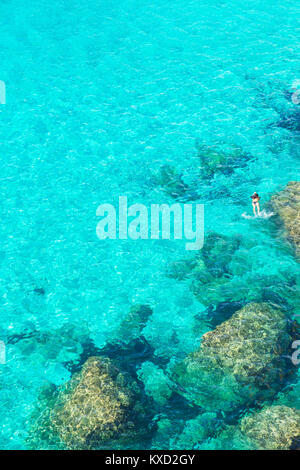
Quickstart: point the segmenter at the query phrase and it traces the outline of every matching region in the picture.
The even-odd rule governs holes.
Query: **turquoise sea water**
[[[205,318],[205,306],[193,295],[188,280],[179,281],[166,276],[167,264],[187,256],[183,241],[169,240],[98,240],[96,236],[96,208],[103,203],[116,203],[119,195],[127,195],[129,203],[173,203],[174,199],[156,182],[162,165],[172,164],[198,195],[192,200],[205,205],[205,233],[212,231],[228,236],[239,235],[243,240],[247,262],[234,272],[241,286],[249,284],[249,273],[271,277],[271,283],[284,282],[288,273],[295,274],[298,268],[293,251],[280,236],[272,220],[250,220],[240,217],[243,212],[251,213],[250,196],[255,190],[261,195],[263,207],[274,193],[299,176],[299,134],[276,124],[295,107],[286,95],[295,80],[300,79],[299,58],[299,5],[292,1],[253,0],[242,4],[236,0],[176,0],[170,3],[159,0],[79,1],[60,0],[46,1],[3,0],[0,5],[0,79],[6,82],[7,104],[0,106],[1,171],[0,176],[1,212],[0,284],[1,302],[0,339],[6,344],[6,364],[0,364],[1,437],[0,449],[25,449],[31,420],[41,388],[48,384],[61,385],[71,377],[72,364],[80,364],[81,358],[115,340],[118,328],[133,304],[149,304],[154,311],[142,333],[151,352],[139,359],[136,372],[146,371],[148,387],[159,378],[147,370],[148,362],[157,362],[164,369],[197,348],[202,334],[213,328]],[[210,146],[237,145],[248,155],[247,161],[229,174],[225,172],[209,179],[200,177],[196,141]],[[165,445],[174,448],[187,421],[186,412],[173,406],[161,410],[160,415],[178,422],[178,436],[163,436]],[[208,438],[200,446],[215,448],[218,444]],[[291,317],[297,313],[292,302],[289,306]],[[158,446],[155,436],[149,446]],[[255,242],[251,249],[246,244],[250,240]]]

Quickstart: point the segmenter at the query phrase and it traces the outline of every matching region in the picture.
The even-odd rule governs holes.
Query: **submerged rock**
[[[220,278],[227,269],[227,265],[231,262],[234,254],[239,247],[240,243],[240,236],[229,237],[213,232],[209,232],[205,238],[205,242],[200,253],[197,252],[194,258],[180,260],[172,263],[167,268],[166,276],[180,280],[187,278],[198,280],[206,284],[216,278]]]
[[[171,262],[167,267],[166,273],[167,277],[172,278],[178,280],[183,280],[191,275],[192,272],[197,265],[197,259],[184,259],[173,262]]]
[[[297,280],[296,271],[289,268],[282,268],[280,275],[266,274],[253,254],[257,255],[257,246],[254,241],[248,240],[239,236],[227,236],[212,232],[206,236],[203,248],[192,258],[171,263],[167,268],[166,275],[179,280],[187,280],[191,290],[199,302],[205,306],[215,307],[221,303],[250,302],[260,302],[267,301],[285,308],[287,299],[287,292],[293,306],[295,303],[295,293]]]
[[[281,119],[277,124],[277,126],[294,132],[299,132],[300,130],[300,113],[299,109],[294,111],[290,111],[284,115],[283,115]]]
[[[217,414],[212,412],[208,412],[200,415],[193,419],[187,421],[182,433],[176,438],[172,442],[172,449],[190,449],[188,450],[194,449],[196,445],[208,438],[212,438],[216,434],[216,430],[218,426]]]
[[[292,181],[294,182],[289,182],[285,189],[275,195],[271,199],[271,204],[273,209],[278,215],[282,221],[286,230],[287,236],[288,238],[293,244],[295,246],[297,258],[300,259],[300,182],[296,181]]]
[[[117,365],[109,359],[104,357],[90,357],[83,366],[81,372],[74,374],[68,383],[48,401],[49,407],[37,421],[34,427],[35,441],[39,432],[42,440],[55,441],[55,435],[66,449],[91,449],[112,446],[116,448],[146,437],[149,432],[145,400],[138,385],[130,375],[120,371]]]
[[[173,167],[167,164],[161,167],[160,172],[158,179],[158,182],[165,192],[174,198],[183,198],[189,190],[189,188],[184,182],[181,174]]]
[[[260,303],[251,303],[234,313],[232,317],[204,335],[199,350],[190,354],[180,363],[175,366],[172,371],[172,378],[182,387],[184,395],[197,404],[209,410],[221,409],[227,411],[247,402],[272,396],[281,385],[287,372],[286,361],[282,356],[288,349],[292,341],[287,329],[287,324],[284,314],[279,310],[272,309],[268,304]]]
[[[239,237],[229,237],[212,232],[206,236],[204,245],[200,253],[198,253],[191,259],[181,260],[172,263],[167,267],[166,276],[180,280],[187,279],[191,281],[190,285],[190,289],[201,303],[206,306],[217,303],[232,300],[241,300],[245,297],[245,293],[240,288],[236,289],[236,297],[234,294],[236,278],[234,282],[230,284],[233,276],[228,272],[227,266],[232,260],[233,255],[238,248],[240,242]]]
[[[282,450],[299,449],[300,435],[300,410],[285,406],[272,406],[265,406],[263,409],[253,414],[244,417],[238,425],[228,425],[218,433],[216,438],[210,436],[206,441],[197,446],[198,449],[207,450]]]
[[[272,406],[263,409],[263,410],[253,415],[245,417],[242,421],[240,427],[243,434],[252,442],[255,449],[260,450],[289,450],[300,437],[300,411],[296,409],[283,406]]]
[[[152,397],[154,401],[161,405],[163,405],[168,401],[172,394],[173,390],[172,383],[164,373],[164,371],[156,365],[149,361],[143,363],[139,372],[139,376],[145,385],[145,389],[146,393]]]
[[[198,153],[198,157],[200,161],[200,166],[201,176],[210,180],[216,173],[222,173],[230,176],[234,171],[235,168],[245,166],[246,162],[250,156],[246,154],[241,147],[235,145],[227,146],[222,145],[214,146],[210,146],[196,142],[196,148]]]
[[[149,318],[153,312],[150,306],[141,304],[139,304],[131,307],[131,308],[128,314],[122,322],[117,332],[119,338],[127,342],[134,339],[139,337]]]
[[[277,395],[276,400],[276,401],[272,403],[278,405],[283,405],[289,407],[295,407],[300,410],[300,382],[299,380],[294,384],[292,384]]]
[[[234,254],[238,249],[240,244],[240,239],[238,236],[232,237],[228,237],[214,232],[210,232],[205,239],[205,242],[201,252],[203,260],[210,273],[216,277],[220,277],[223,273],[227,266],[231,261]]]
[[[37,288],[33,288],[35,289],[33,290],[35,294],[39,295],[43,295],[41,296],[45,295],[45,290],[44,288],[40,288],[36,287]]]

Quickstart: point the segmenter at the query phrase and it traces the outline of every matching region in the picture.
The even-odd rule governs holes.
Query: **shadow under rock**
[[[227,320],[237,311],[244,307],[248,303],[243,301],[237,301],[235,302],[220,302],[215,308],[213,305],[208,307],[205,311],[195,317],[196,320],[203,320],[203,317],[206,316],[208,323],[214,328],[220,324]]]
[[[104,347],[100,348],[96,347],[92,340],[89,340],[82,344],[83,350],[78,362],[75,363],[71,362],[65,363],[65,367],[72,373],[80,371],[82,366],[90,356],[104,356],[116,361],[117,361],[121,368],[132,375],[136,376],[136,369],[144,362],[148,360],[161,367],[166,365],[168,361],[167,359],[159,358],[154,354],[154,349],[143,336],[132,340],[128,343],[122,342],[115,342],[107,343]]]

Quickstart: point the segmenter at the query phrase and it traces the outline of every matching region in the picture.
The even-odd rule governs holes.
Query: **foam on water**
[[[262,210],[259,214],[255,215],[252,215],[252,216],[246,213],[243,213],[242,216],[243,218],[248,219],[267,219],[275,215],[273,212],[268,212],[264,210]]]

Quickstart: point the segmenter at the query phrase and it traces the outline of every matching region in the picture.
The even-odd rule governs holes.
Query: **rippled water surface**
[[[0,42],[1,80],[6,82],[7,104],[0,106],[1,171],[0,176],[1,212],[0,282],[1,304],[0,339],[6,344],[6,363],[0,365],[1,432],[0,445],[2,449],[26,449],[34,410],[42,387],[64,384],[86,358],[118,339],[118,328],[133,304],[151,305],[153,312],[142,332],[144,345],[129,353],[131,364],[148,391],[160,383],[160,375],[153,372],[152,362],[167,374],[171,366],[198,347],[202,334],[216,327],[210,322],[207,308],[222,302],[261,300],[261,283],[278,296],[264,295],[267,302],[286,304],[287,319],[296,314],[295,283],[285,284],[288,276],[297,276],[298,266],[293,251],[281,237],[272,219],[244,219],[241,215],[252,211],[250,196],[256,190],[260,195],[263,208],[274,193],[299,176],[299,133],[277,125],[295,107],[288,98],[293,82],[299,78],[299,9],[294,1],[255,0],[245,3],[235,0],[176,0],[172,2],[157,0],[85,0],[52,0],[4,0],[0,6]],[[174,167],[188,187],[188,200],[205,204],[205,235],[212,231],[228,237],[239,236],[241,256],[232,261],[237,294],[225,300],[215,295],[207,302],[195,295],[189,278],[178,280],[167,275],[169,263],[188,257],[184,242],[171,240],[98,240],[96,236],[96,209],[100,203],[117,203],[119,195],[127,195],[129,203],[172,203],[177,200],[159,184],[159,174],[164,164]],[[188,413],[182,404],[175,400],[154,406],[153,424],[162,419],[176,422],[177,435],[167,427],[144,445],[148,447],[188,445],[215,449],[222,444],[213,433],[186,444],[182,433],[187,420],[195,419],[198,411],[193,409]],[[244,155],[230,171],[220,171],[210,178],[201,176],[196,145],[240,147]],[[253,274],[262,281],[253,284],[253,292],[238,296],[242,288],[252,286]],[[299,407],[295,392],[288,405]],[[243,415],[251,410],[245,407],[238,411]],[[294,377],[293,386],[299,389],[298,379]]]

